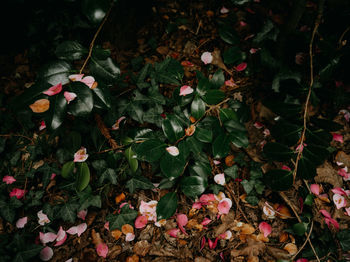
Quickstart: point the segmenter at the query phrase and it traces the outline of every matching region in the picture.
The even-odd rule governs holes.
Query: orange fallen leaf
[[[208,17],[210,17],[214,16],[214,12],[212,10],[208,10],[206,13]]]
[[[193,125],[191,125],[191,126],[185,129],[185,132],[186,136],[192,136],[194,134],[196,127]]]
[[[127,257],[126,262],[139,262],[139,255],[138,257],[135,253],[134,255]]]
[[[280,235],[279,240],[279,242],[284,243],[282,242],[286,242],[288,239],[288,233],[284,232]]]
[[[186,240],[180,239],[178,239],[178,242],[180,246],[184,246],[188,244]]]
[[[93,89],[97,87],[98,85],[97,81],[95,81],[91,87],[91,89]]]
[[[112,231],[111,230],[111,234],[115,240],[117,240],[122,236],[122,232],[120,230],[116,229]]]
[[[248,258],[247,262],[259,262],[259,258],[255,256],[252,256]]]
[[[292,243],[288,243],[283,249],[287,251],[290,255],[292,255],[296,254],[298,250],[296,245]]]
[[[255,232],[255,228],[252,225],[248,224],[244,224],[241,228],[240,232],[241,234],[245,234],[249,235],[254,233]]]
[[[34,113],[42,113],[48,110],[50,106],[50,101],[47,99],[40,99],[36,101],[33,104],[29,105],[29,106]]]
[[[268,238],[263,235],[265,234],[259,233],[257,237],[257,240],[263,242],[269,242],[269,239]]]
[[[122,231],[125,235],[129,233],[134,233],[134,230],[133,226],[132,226],[128,224],[124,224],[121,229]]]
[[[119,194],[119,195],[115,197],[115,201],[117,204],[125,200],[126,197],[124,193],[123,193]]]
[[[234,160],[234,156],[233,155],[229,155],[225,158],[225,162],[226,166],[230,167],[233,166],[234,162],[235,164]]]

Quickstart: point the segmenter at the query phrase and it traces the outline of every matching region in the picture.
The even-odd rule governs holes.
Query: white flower
[[[201,56],[201,60],[202,60],[204,64],[209,64],[213,61],[213,57],[211,53],[209,52],[204,52]]]

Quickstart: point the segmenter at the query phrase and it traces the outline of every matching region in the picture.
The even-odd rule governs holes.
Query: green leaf
[[[275,76],[272,83],[272,88],[276,93],[280,92],[280,85],[281,81],[288,80],[295,80],[295,81],[298,85],[301,81],[301,74],[298,72],[292,72],[289,71],[285,72],[281,72],[275,75]]]
[[[315,145],[310,144],[306,146],[304,146],[303,152],[303,156],[309,160],[316,166],[320,165],[326,160],[329,155],[329,152],[326,147]]]
[[[47,64],[40,69],[38,73],[38,80],[44,82],[46,82],[52,85],[56,85],[62,82],[62,86],[70,82],[69,81],[68,77],[70,73],[71,69],[71,65],[65,61],[59,60]]]
[[[185,195],[189,197],[194,198],[203,193],[206,189],[208,185],[207,182],[207,180],[199,176],[189,176],[191,177],[186,177],[181,179],[180,183],[180,187],[182,191]]]
[[[65,163],[62,168],[61,173],[62,177],[66,178],[67,179],[72,176],[74,171],[75,165],[76,164],[72,161],[68,161],[70,162]]]
[[[197,95],[192,102],[191,107],[191,115],[197,120],[201,118],[205,113],[205,104],[203,100]]]
[[[224,123],[229,120],[232,120],[238,122],[239,120],[239,119],[236,112],[234,110],[227,108],[222,108],[219,110],[220,114],[220,120]]]
[[[238,166],[236,165],[234,165],[230,167],[225,169],[224,172],[224,174],[232,178],[233,179],[239,178],[238,177]]]
[[[128,161],[130,167],[132,171],[132,172],[136,172],[136,171],[138,168],[138,162],[136,154],[134,153],[131,147],[130,147],[126,149],[124,153],[126,158]]]
[[[184,135],[184,130],[179,120],[172,115],[167,115],[167,118],[163,120],[162,124],[162,128],[165,136],[168,138],[170,143],[174,143]]]
[[[303,126],[299,125],[292,124],[286,121],[279,121],[278,123],[271,128],[271,132],[278,142],[285,144],[288,146],[292,146],[296,144],[298,141],[301,135],[302,127]]]
[[[213,86],[214,87],[218,89],[219,88],[223,85],[224,85],[225,79],[225,77],[221,69],[220,69],[216,71],[213,76],[209,81]]]
[[[236,147],[241,148],[239,147],[244,147],[244,148],[248,147],[249,143],[248,137],[246,133],[247,132],[241,132],[237,131],[229,134],[230,140]]]
[[[264,153],[267,158],[271,160],[280,161],[286,161],[291,159],[294,154],[294,152],[284,145],[279,143],[268,143],[264,146],[263,151]]]
[[[144,110],[140,104],[137,104],[132,102],[128,104],[127,111],[130,117],[136,121],[140,123],[143,123]]]
[[[224,51],[223,55],[224,63],[227,64],[239,64],[243,62],[246,58],[246,54],[240,50],[241,49],[237,46],[234,46]]]
[[[181,154],[177,156],[172,156],[167,152],[161,157],[160,162],[160,167],[163,174],[169,179],[178,177],[179,176],[183,173],[186,163],[186,162]]]
[[[158,139],[150,139],[136,146],[135,145],[134,151],[139,159],[150,162],[153,162],[159,160],[164,153],[166,152],[165,150],[166,144],[161,141]]]
[[[92,110],[94,104],[92,91],[90,90],[88,86],[83,83],[79,82],[72,82],[70,85],[72,92],[74,92],[77,96],[77,97],[74,101],[73,100],[69,106],[69,110],[73,116],[85,116],[89,114]]]
[[[345,229],[340,231],[336,234],[336,236],[339,241],[341,247],[344,252],[345,250],[345,252],[350,250],[350,231],[349,229]]]
[[[173,179],[171,180],[167,178],[165,178],[161,180],[159,185],[158,188],[161,189],[166,189],[173,188],[175,185],[177,181],[177,179]]]
[[[298,117],[301,111],[301,105],[299,104],[288,103],[272,100],[270,101],[264,101],[264,105],[270,109],[276,114],[286,118],[294,118]]]
[[[90,181],[90,171],[88,165],[84,162],[80,163],[78,163],[77,174],[76,187],[77,191],[81,191],[85,189],[88,185]]]
[[[245,179],[241,182],[241,183],[244,189],[247,194],[250,194],[254,188],[254,181],[249,181]]]
[[[343,126],[333,121],[326,119],[322,119],[313,117],[312,119],[311,117],[311,122],[315,125],[324,129],[330,132],[338,131],[339,130],[343,128]]]
[[[152,65],[149,63],[148,63],[140,70],[137,80],[137,85],[140,89],[141,87],[139,85],[144,82],[145,78],[148,76],[150,69],[151,71]]]
[[[118,78],[120,74],[120,70],[114,63],[110,57],[104,60],[100,60],[96,58],[92,57],[91,56],[89,67],[92,75],[97,76],[104,80],[105,82],[110,83],[114,83]]]
[[[97,25],[101,23],[107,12],[110,4],[110,1],[106,0],[83,0],[82,3],[82,11],[83,13],[88,19],[92,24]]]
[[[163,196],[159,201],[156,208],[157,218],[158,219],[156,220],[167,219],[174,215],[176,211],[178,202],[177,195],[177,193],[175,192],[170,192]]]
[[[207,143],[211,143],[213,138],[213,134],[212,130],[208,130],[203,128],[196,127],[195,133],[194,134],[195,138],[202,142]]]
[[[245,132],[246,130],[245,126],[239,122],[235,120],[229,120],[224,122],[224,125],[226,129],[229,133],[234,132]]]
[[[109,214],[106,218],[109,223],[109,228],[111,231],[115,229],[121,229],[122,226],[126,224],[131,224],[131,226],[134,222],[134,221],[138,214],[138,211],[131,209],[130,209],[128,205],[124,205],[126,206],[123,206],[120,214],[118,215]]]
[[[225,134],[220,134],[214,141],[212,145],[212,150],[214,159],[215,158],[223,158],[229,153],[230,149],[230,141],[229,136],[228,136]]]
[[[299,161],[298,166],[297,175],[299,178],[306,179],[312,179],[316,174],[316,167],[312,161],[311,161],[303,155],[302,155]],[[305,146],[304,149],[305,151]]]
[[[55,55],[56,55],[58,59],[71,60],[78,60],[82,58],[86,53],[87,55],[87,49],[82,46],[81,44],[76,41],[64,41],[64,42],[57,46],[57,47],[55,51]]]
[[[304,205],[312,206],[314,198],[315,197],[311,194],[308,194],[305,199],[304,201]]]
[[[233,27],[225,26],[223,26],[219,28],[219,35],[222,40],[228,44],[232,45],[236,45],[239,44],[240,41],[239,38],[236,33]]]
[[[99,179],[99,183],[102,184],[107,180],[114,185],[118,184],[117,183],[117,175],[114,169],[110,168],[108,168],[100,175]]]
[[[272,189],[272,190],[277,191],[282,191],[287,190],[292,186],[293,182],[293,175],[291,171],[279,169],[274,169],[276,170],[271,170],[267,172],[264,176],[264,183]]]
[[[211,167],[209,163],[201,162],[197,162],[192,166],[190,168],[190,172],[191,176],[199,176],[206,180],[211,173]]]
[[[194,137],[196,136],[191,136],[186,139],[187,148],[192,152],[195,154],[198,154],[202,152],[203,147],[203,143],[199,141]]]
[[[108,89],[99,86],[92,89],[91,89],[94,96],[94,106],[98,108],[105,109],[110,109],[111,107],[111,95]]]
[[[220,102],[225,98],[225,94],[222,91],[218,90],[208,90],[203,97],[202,97],[205,102],[210,105],[218,104]]]
[[[72,203],[67,203],[61,206],[60,207],[60,216],[63,220],[64,221],[74,223],[74,222],[76,218],[76,213],[78,206],[78,204]]]
[[[66,113],[67,106],[67,102],[63,94],[62,93],[57,95],[53,98],[52,97],[50,105],[49,116],[47,120],[46,119],[46,124],[50,129],[55,130],[60,127],[64,120]]]
[[[27,244],[25,248],[25,250],[20,250],[22,251],[18,252],[13,262],[28,261],[29,261],[29,259],[34,257],[40,253],[40,252],[44,247],[40,245],[31,244]]]
[[[308,223],[300,222],[302,223],[298,223],[294,224],[292,228],[295,234],[299,235],[297,236],[302,236],[306,233],[308,225]]]
[[[130,193],[135,193],[133,192],[137,189],[153,189],[154,187],[154,186],[151,181],[150,181],[146,178],[142,176],[133,176],[128,182],[127,180],[126,187],[129,189]]]
[[[0,213],[2,217],[6,220],[12,224],[15,218],[15,209],[10,205],[4,201],[1,201],[0,199]],[[14,198],[16,197],[11,197]]]

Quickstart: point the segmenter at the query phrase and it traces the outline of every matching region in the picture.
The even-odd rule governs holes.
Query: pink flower
[[[83,162],[88,158],[88,154],[87,153],[86,148],[83,147],[77,151],[74,155],[74,160],[72,161],[77,162]]]
[[[74,226],[68,229],[66,232],[72,235],[73,235],[77,234],[79,238],[81,234],[85,232],[87,228],[87,224],[86,223],[82,223],[82,224],[77,225],[79,226]]]
[[[19,188],[15,188],[10,192],[9,196],[12,197],[17,197],[15,198],[19,199],[23,198],[26,192],[26,190],[18,189]]]
[[[187,236],[186,230],[185,232],[184,226],[186,226],[188,222],[188,219],[186,215],[184,214],[178,214],[176,219],[177,221],[178,226],[182,233],[186,234]]]
[[[175,146],[169,146],[171,147],[167,147],[166,150],[170,155],[174,156],[178,156],[179,154],[179,149]]]
[[[57,234],[56,243],[54,246],[59,246],[61,245],[66,241],[67,237],[66,231],[63,230],[62,226],[60,226],[60,228]]]
[[[57,94],[61,92],[62,90],[62,83],[60,83],[56,85],[49,88],[47,91],[43,92],[43,94],[45,94],[49,96],[52,96]]]
[[[182,86],[180,89],[180,91],[179,95],[181,96],[185,96],[194,92],[194,89],[187,85]]]
[[[202,205],[200,202],[195,202],[194,204],[193,202],[192,209],[201,209]]]
[[[212,54],[209,52],[205,52],[201,55],[201,59],[204,64],[210,64],[212,62],[213,58]]]
[[[260,129],[264,127],[265,126],[261,123],[257,121],[254,123],[254,126],[255,128]]]
[[[51,248],[47,246],[43,248],[40,252],[40,259],[43,261],[48,261],[52,258],[53,254],[53,252],[52,248]]]
[[[121,116],[123,117],[120,117],[112,127],[112,130],[118,130],[120,126],[120,123],[125,119],[127,118],[125,116]]]
[[[224,173],[221,173],[214,176],[214,181],[218,184],[224,186],[225,184],[225,177]]]
[[[135,228],[140,229],[145,227],[148,221],[148,220],[147,216],[138,216],[135,221]]]
[[[331,217],[330,213],[328,211],[324,210],[320,210],[320,212],[321,212],[324,217],[325,215],[325,222],[330,229],[330,224],[332,224],[337,230],[339,229],[339,225],[337,221]]]
[[[240,64],[235,67],[235,69],[239,72],[245,70],[247,68],[247,64],[248,63],[244,62]]]
[[[44,120],[42,121],[41,122],[39,127],[39,131],[41,131],[46,128],[46,125]]]
[[[237,86],[232,78],[232,77],[228,80],[226,80],[224,84],[227,86],[232,87],[233,87]]]
[[[125,239],[125,241],[130,242],[134,240],[135,238],[135,234],[133,233],[127,233]]]
[[[220,215],[223,214],[228,214],[230,209],[232,206],[232,202],[229,198],[225,198],[221,200],[218,205],[218,210]]]
[[[46,214],[45,215],[41,209],[37,214],[38,218],[39,218],[38,223],[41,225],[45,225],[46,223],[50,223],[50,221]]]
[[[317,184],[311,184],[310,187],[311,192],[317,196],[320,194],[320,186]]]
[[[206,217],[205,217],[203,221],[202,220],[201,225],[205,226],[212,222],[212,220]]]
[[[177,238],[177,235],[180,231],[180,229],[174,228],[167,231],[167,233],[172,237]]]
[[[2,181],[6,183],[7,184],[11,184],[15,182],[17,180],[12,176],[7,175],[5,176],[4,176]]]
[[[261,222],[259,225],[259,229],[264,235],[265,238],[266,236],[267,238],[268,234],[269,236],[272,230],[271,225],[269,225],[269,224],[265,222]]]
[[[341,207],[346,207],[346,201],[344,197],[342,195],[338,194],[334,194],[333,197],[333,201],[337,208],[338,209],[343,208]]]
[[[87,209],[83,209],[85,210],[81,210],[77,213],[77,217],[83,220],[85,220],[87,213],[88,212]]]
[[[28,218],[29,217],[25,217],[18,219],[16,223],[16,227],[19,228],[25,228],[23,227],[27,224]]]
[[[65,100],[66,98],[67,104],[68,104],[76,98],[77,96],[75,93],[66,91],[64,93]]]
[[[105,258],[107,257],[108,251],[108,246],[104,243],[99,243],[96,248],[97,254],[102,257]]]
[[[51,232],[45,233],[40,232],[39,235],[39,236],[41,243],[45,244],[51,242],[55,241],[57,237],[57,235]]]
[[[335,141],[339,141],[337,142],[343,143],[344,141],[343,140],[343,136],[340,134],[332,133],[333,139]]]
[[[223,6],[220,10],[221,15],[222,14],[225,14],[229,12],[229,10],[227,8]]]

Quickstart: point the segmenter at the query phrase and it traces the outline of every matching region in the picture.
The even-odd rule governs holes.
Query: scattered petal
[[[135,234],[133,233],[127,233],[125,239],[125,241],[129,242],[134,240],[135,238]]]
[[[247,23],[243,21],[240,21],[239,23],[241,27],[243,27],[247,26]]]
[[[74,155],[74,160],[72,161],[77,162],[83,162],[88,158],[88,154],[87,153],[86,148],[83,147],[77,151]]]
[[[254,54],[259,51],[259,48],[252,48],[249,50],[250,54]]]
[[[199,200],[202,205],[207,205],[211,202],[215,201],[216,199],[214,194],[203,194],[200,198]]]
[[[299,258],[301,259],[296,260],[296,262],[308,262],[308,259],[303,258]]]
[[[215,249],[217,245],[218,240],[218,236],[217,238],[215,238],[214,242],[210,239],[208,237],[208,244],[210,249]]]
[[[23,227],[27,224],[28,218],[29,217],[25,217],[18,219],[16,223],[16,227],[19,228],[25,228]]]
[[[275,212],[273,208],[267,203],[265,201],[265,205],[263,206],[263,210],[264,214],[268,217],[267,218],[271,219],[275,218]]]
[[[213,61],[213,57],[211,53],[211,52],[205,52],[201,55],[201,59],[204,64],[209,64]]]
[[[225,198],[223,199],[219,202],[218,207],[219,214],[228,214],[230,209],[232,206],[232,202],[229,198]]]
[[[345,192],[342,188],[338,187],[337,187],[331,190],[334,194],[337,194],[347,196],[346,190]]]
[[[52,96],[57,94],[61,92],[62,90],[62,83],[60,83],[56,85],[51,87],[47,90],[44,92],[42,93],[47,95],[49,96]]]
[[[320,186],[317,184],[311,184],[310,187],[311,192],[317,196],[320,194]]]
[[[17,197],[15,198],[19,199],[23,198],[26,192],[26,190],[19,189],[17,188],[13,188],[13,189],[9,194],[10,197]]]
[[[180,94],[178,95],[182,96],[185,96],[194,92],[194,89],[187,85],[185,85],[180,88]]]
[[[283,165],[281,169],[289,171],[291,171],[291,168],[285,165]]]
[[[83,220],[85,220],[87,213],[88,212],[87,209],[83,209],[85,210],[82,210],[77,213],[77,217]]]
[[[300,144],[297,146],[295,151],[298,153],[303,151],[304,147],[308,145],[304,143],[302,144]]]
[[[345,167],[340,169],[339,168],[338,173],[341,177],[342,176],[344,181],[349,181],[350,179],[350,173],[348,173],[348,169],[349,168]]]
[[[70,75],[68,78],[72,81],[74,82],[75,81],[81,81],[84,75],[85,74],[72,74],[74,75]]]
[[[141,215],[144,215],[148,217],[148,221],[152,221],[156,222],[157,220],[156,207],[158,202],[154,200],[147,202],[141,201],[140,208],[139,206],[139,211]]]
[[[174,156],[178,156],[179,154],[179,149],[175,146],[169,146],[171,147],[167,147],[166,150],[170,155]]]
[[[346,210],[345,215],[350,216],[350,207],[346,207],[348,208],[345,208],[345,212]]]
[[[333,139],[335,141],[339,141],[337,142],[343,143],[344,141],[343,140],[343,136],[340,134],[332,133]]]
[[[6,183],[7,184],[11,184],[15,182],[17,180],[12,176],[7,175],[3,177],[2,181]]]
[[[68,104],[76,98],[77,96],[75,93],[66,91],[64,93],[65,100],[66,98],[67,104]]]
[[[191,126],[185,129],[185,132],[186,136],[192,136],[194,133],[196,129],[196,126],[195,125],[191,125]]]
[[[295,63],[298,65],[302,65],[304,63],[305,59],[305,53],[300,52],[296,54],[295,57]]]
[[[218,184],[224,186],[225,184],[225,177],[224,173],[221,173],[214,176],[214,181]]]
[[[350,112],[348,110],[342,109],[344,110],[340,110],[339,113],[343,114],[344,117],[347,122],[349,122],[350,120]]]
[[[147,216],[138,216],[135,221],[135,228],[140,229],[145,227],[148,221],[148,220]]]
[[[90,76],[87,76],[85,77],[79,81],[85,84],[91,89],[93,89],[93,88],[95,81],[94,77]]]
[[[46,125],[44,120],[42,121],[41,122],[39,127],[39,131],[41,131],[46,128]]]
[[[346,207],[346,201],[344,197],[342,195],[338,194],[334,194],[333,197],[333,201],[335,204],[338,210],[339,209],[343,207]]]
[[[50,221],[46,214],[45,215],[41,209],[37,214],[38,218],[39,218],[38,223],[41,225],[45,225],[46,223],[50,223]]]
[[[192,205],[192,209],[201,209],[202,205],[200,202],[196,202]]]
[[[34,113],[42,113],[48,110],[50,106],[50,101],[47,99],[40,99],[36,101],[33,104],[29,105],[29,106]]]
[[[235,67],[235,68],[238,72],[243,71],[247,68],[247,64],[248,63],[244,62],[240,64]]]
[[[192,67],[195,65],[189,61],[182,61],[181,64],[182,66],[187,67]]]
[[[233,87],[237,86],[232,78],[232,77],[228,80],[226,80],[224,84],[229,87]]]
[[[66,232],[72,235],[73,235],[77,234],[79,238],[81,234],[85,232],[87,228],[87,224],[86,223],[82,223],[82,224],[77,225],[79,226],[74,226],[68,229]]]
[[[41,242],[42,243],[44,244],[55,241],[57,237],[57,235],[51,232],[45,233],[40,232],[39,234],[39,238]]]
[[[120,126],[120,123],[125,119],[127,118],[125,116],[121,116],[123,117],[120,117],[112,127],[112,130],[118,130]]]
[[[52,173],[50,179],[51,180],[53,180],[56,176],[56,174],[54,173]]]
[[[264,127],[265,126],[261,123],[257,121],[254,123],[254,126],[255,128],[260,129]]]
[[[205,217],[203,221],[202,220],[201,225],[205,226],[212,222],[212,220],[206,217]]]
[[[52,258],[53,254],[53,252],[52,248],[51,248],[47,246],[43,248],[40,252],[40,259],[43,261],[48,261]]]
[[[186,215],[184,214],[178,214],[176,219],[177,221],[178,227],[180,228],[181,232],[187,235],[186,230],[185,232],[184,226],[186,226],[188,222],[188,219]]]
[[[222,14],[225,14],[229,12],[229,8],[228,10],[227,8],[223,6],[220,10],[221,15]]]
[[[108,246],[104,243],[99,243],[96,248],[97,254],[102,257],[105,258],[107,257],[108,251]]]
[[[216,166],[217,165],[221,164],[221,162],[217,160],[213,160],[213,162]]]
[[[263,133],[264,137],[270,136],[270,130],[266,128],[263,130]]]
[[[66,240],[67,239],[67,235],[65,231],[63,229],[61,225],[60,228],[57,234],[56,243],[54,246],[59,246],[63,244]]]
[[[200,249],[200,251],[203,249],[206,243],[206,239],[204,236],[201,240]]]
[[[116,230],[111,231],[111,234],[114,239],[117,240],[121,237],[123,233],[119,230],[118,229],[114,229]]]
[[[177,238],[177,235],[180,231],[180,229],[176,228],[174,228],[167,231],[167,233],[172,237]]]
[[[261,222],[259,225],[259,229],[264,235],[265,238],[266,236],[267,238],[268,234],[269,236],[272,230],[271,225],[269,225],[269,224],[265,222]]]
[[[104,228],[109,231],[109,221],[107,221],[106,223],[105,221]]]
[[[227,230],[227,231],[219,235],[220,240],[221,239],[225,239],[227,240],[231,239],[232,235],[232,232],[229,230]]]

